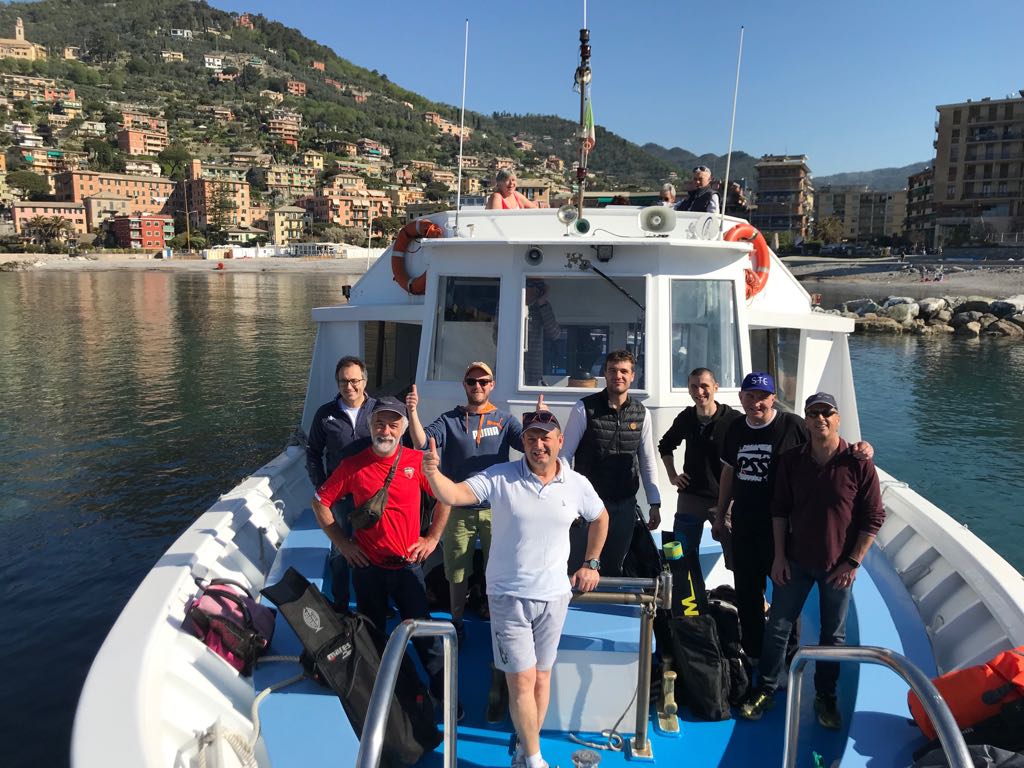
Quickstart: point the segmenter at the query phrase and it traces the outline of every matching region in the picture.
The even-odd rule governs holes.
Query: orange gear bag
[[[1003,706],[1013,701],[1024,697],[1024,645],[1015,649],[1000,653],[987,663],[947,673],[932,681],[949,707],[958,725],[963,729],[999,714]],[[908,702],[913,718],[924,734],[930,739],[938,738],[936,732],[917,695],[912,690],[908,694]]]

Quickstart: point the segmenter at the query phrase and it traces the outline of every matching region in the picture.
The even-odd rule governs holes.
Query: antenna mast
[[[720,202],[720,236],[724,228],[725,210],[729,192],[728,186],[731,167],[731,157],[733,149],[733,142],[737,101],[743,45],[744,28],[741,24],[734,91],[726,170]]]
[[[580,31],[580,62],[575,73],[574,82],[580,93],[579,141],[580,145],[577,173],[578,190],[577,209],[582,219],[587,171],[587,162],[592,140],[590,136],[588,122],[592,121],[592,110],[588,118],[590,81],[592,74],[590,66],[591,47],[589,42],[590,38],[586,15],[586,0],[584,0],[584,6],[583,27]]]
[[[464,61],[460,126],[459,143],[458,173],[457,178],[457,193],[455,223],[455,232],[457,237],[458,231],[459,216],[461,205],[461,188],[463,164],[463,150],[465,130],[465,108],[467,73],[468,53],[468,36],[469,26],[467,17],[465,24]]]

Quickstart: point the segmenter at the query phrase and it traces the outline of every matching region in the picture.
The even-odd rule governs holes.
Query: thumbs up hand
[[[535,410],[539,412],[540,411],[548,411],[549,409],[544,402],[544,396],[542,393],[537,395],[538,397]]]
[[[405,403],[409,412],[415,412],[418,404],[418,396],[415,383],[413,384],[410,391],[405,398]]]
[[[428,449],[424,452],[422,465],[424,474],[429,478],[439,473],[440,458],[437,451],[435,438],[431,437],[429,441]]]

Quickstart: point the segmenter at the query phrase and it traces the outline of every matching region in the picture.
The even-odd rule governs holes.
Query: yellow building
[[[268,216],[269,230],[273,244],[279,245],[288,245],[303,235],[305,230],[305,219],[306,213],[305,209],[294,206],[281,206],[270,211]]]
[[[0,38],[0,58],[15,58],[29,60],[47,59],[46,47],[25,40],[24,24],[20,17],[16,21],[14,39]]]

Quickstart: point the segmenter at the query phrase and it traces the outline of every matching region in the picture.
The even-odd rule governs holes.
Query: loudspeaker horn
[[[639,214],[639,225],[642,231],[656,233],[664,233],[671,232],[676,227],[676,213],[673,209],[663,206],[649,206],[641,210]]]
[[[558,220],[564,225],[568,225],[575,221],[580,216],[575,206],[567,204],[558,209],[557,214]]]

